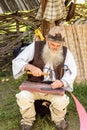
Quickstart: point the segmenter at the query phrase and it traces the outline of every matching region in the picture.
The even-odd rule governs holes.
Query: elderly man
[[[53,90],[59,88],[63,88],[67,91],[73,92],[73,83],[76,77],[76,65],[73,57],[71,53],[63,44],[65,42],[64,39],[59,31],[55,33],[55,26],[53,29],[52,28],[46,38],[46,42],[34,42],[27,47],[26,47],[24,51],[19,54],[12,62],[13,66],[13,75],[15,79],[16,79],[21,76],[28,71],[29,71],[33,74],[31,76],[29,73],[28,77],[29,79],[28,80],[33,83],[38,82],[42,84],[42,82],[46,82],[44,83],[50,82],[50,85]],[[49,107],[52,121],[55,123],[57,129],[60,130],[65,130],[67,126],[66,119],[65,121],[65,116],[67,111],[67,107],[69,103],[69,97],[65,94],[62,96],[61,96],[57,94],[52,94],[37,92],[33,92],[24,90],[16,94],[17,102],[18,106],[19,106],[22,117],[21,124],[22,130],[30,130],[36,118],[35,117],[36,114],[34,105],[34,101],[38,99],[44,99],[50,101],[51,103]],[[42,73],[46,73],[49,75],[46,75],[42,76]],[[54,34],[53,32],[54,29]]]

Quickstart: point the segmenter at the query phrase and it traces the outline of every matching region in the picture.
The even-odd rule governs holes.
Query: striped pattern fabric
[[[37,14],[36,19],[40,19],[39,20],[43,19],[47,21],[52,22],[63,18],[66,17],[66,13],[67,15],[65,6],[64,1],[64,0],[48,0],[47,5],[43,14],[43,17],[42,14],[42,8],[41,4]]]

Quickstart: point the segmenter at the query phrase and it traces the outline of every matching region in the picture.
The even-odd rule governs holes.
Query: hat
[[[65,41],[61,34],[59,33],[57,34],[54,35],[56,36],[53,36],[49,34],[48,33],[47,38],[53,41],[65,42],[63,41]]]
[[[65,40],[61,33],[61,29],[57,26],[56,26],[52,28],[51,28],[47,36],[45,37],[48,39],[55,41],[64,42]]]

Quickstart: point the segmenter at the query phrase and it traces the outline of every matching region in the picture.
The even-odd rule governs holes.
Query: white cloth
[[[85,0],[76,0],[76,2],[76,4],[84,4],[85,2]],[[75,1],[75,0],[72,0],[74,1]]]
[[[85,0],[71,0],[71,2],[73,2],[77,4],[84,4],[85,2]]]
[[[33,43],[29,45],[29,46],[25,48],[25,50],[18,55],[14,60],[13,58],[12,65],[13,75],[15,79],[19,78],[21,76],[25,73],[26,73],[24,70],[25,65],[27,65],[31,60],[32,62],[32,60],[34,56],[34,52],[35,44],[33,41]],[[75,79],[77,74],[77,70],[75,62],[73,56],[69,50],[67,50],[66,59],[65,58],[64,68],[65,68],[64,70],[64,74],[61,80],[64,84],[64,88],[65,87],[67,91],[73,91],[73,83]],[[45,66],[50,67],[47,63]],[[52,78],[55,78],[55,74],[54,77]],[[45,76],[44,78],[46,78]]]

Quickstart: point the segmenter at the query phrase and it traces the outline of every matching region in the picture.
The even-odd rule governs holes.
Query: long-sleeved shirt
[[[19,78],[21,76],[25,73],[26,73],[24,70],[25,66],[31,61],[33,60],[35,48],[35,42],[34,42],[28,46],[23,50],[25,51],[22,51],[14,60],[13,58],[12,65],[13,75],[15,79]],[[64,74],[62,78],[61,79],[61,80],[64,84],[64,88],[68,91],[72,92],[73,90],[73,84],[77,74],[76,62],[75,64],[74,58],[72,54],[68,48],[67,51],[67,52],[64,64]],[[53,66],[47,63],[44,67],[44,68],[47,67],[51,69],[53,69]],[[54,73],[53,79],[57,80],[55,79],[55,75]],[[46,76],[44,76],[44,79],[46,79]]]

